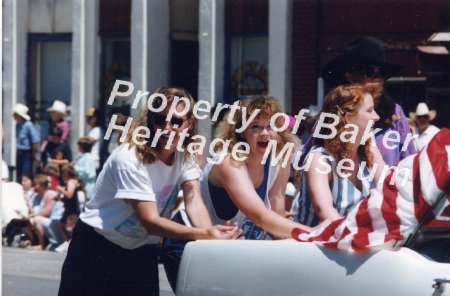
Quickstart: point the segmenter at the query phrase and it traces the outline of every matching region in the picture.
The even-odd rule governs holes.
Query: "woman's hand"
[[[207,239],[237,239],[243,231],[236,226],[236,225],[232,226],[220,225],[215,225],[207,229]]]
[[[330,224],[337,219],[328,219],[330,218],[326,219],[322,221],[317,225],[311,229],[312,231],[315,230],[327,227]],[[342,219],[341,217],[340,219]]]

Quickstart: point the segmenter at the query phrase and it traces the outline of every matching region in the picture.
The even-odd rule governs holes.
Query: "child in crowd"
[[[72,160],[72,153],[69,143],[62,141],[63,131],[58,127],[52,127],[49,134],[49,141],[46,145],[45,149],[41,156],[42,165],[40,166],[44,168],[48,163],[55,163],[61,166],[62,165],[70,163]]]
[[[66,228],[73,229],[76,222],[80,213],[80,207],[78,197],[78,192],[83,191],[84,193],[84,188],[83,183],[81,179],[77,174],[73,166],[69,165],[64,165],[62,168],[62,176],[63,180],[66,185],[65,187],[59,186],[58,190],[62,195],[62,201],[64,205],[64,212],[62,217],[57,225],[59,233],[64,241],[60,246],[55,249],[55,251],[60,252],[66,252],[68,247],[69,241],[69,234]]]
[[[55,163],[49,163],[45,166],[44,170],[44,174],[45,174],[48,176],[50,184],[50,189],[53,190],[57,191],[57,189],[60,184],[60,166]]]
[[[95,183],[96,177],[96,173],[95,156],[91,154],[91,150],[95,141],[89,136],[86,136],[79,139],[77,143],[80,154],[78,158],[75,163],[74,167],[76,171],[79,176],[83,181],[86,193],[87,201],[91,198]],[[79,205],[82,207],[83,205]]]

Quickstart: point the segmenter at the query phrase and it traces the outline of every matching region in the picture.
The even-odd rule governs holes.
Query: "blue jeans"
[[[161,252],[160,256],[170,285],[174,293],[176,292],[176,285],[179,267],[182,256],[186,245],[189,241],[185,240],[179,240],[168,238],[164,238],[162,244]],[[181,214],[178,212],[171,220],[180,224],[185,224],[182,219]]]
[[[16,161],[16,174],[17,180],[15,180],[19,183],[21,182],[21,178],[24,174],[25,175],[31,176],[33,172],[33,154],[31,149],[29,150],[17,150]]]

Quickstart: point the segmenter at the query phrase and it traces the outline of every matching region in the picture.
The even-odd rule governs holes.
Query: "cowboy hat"
[[[47,111],[52,112],[58,112],[63,114],[67,114],[66,113],[67,108],[65,103],[61,101],[57,100],[55,100],[50,108],[47,109]]]
[[[428,115],[430,121],[434,120],[436,116],[436,110],[429,110],[429,109],[426,103],[422,102],[420,102],[417,106],[416,111],[415,113],[411,112],[409,113],[409,117],[413,120],[417,119],[416,118],[416,116],[421,116]]]
[[[345,80],[344,74],[353,66],[366,67],[375,65],[380,67],[381,76],[385,79],[387,79],[393,76],[405,67],[402,65],[386,63],[383,42],[377,38],[369,36],[364,36],[353,40],[344,48],[344,53],[326,64],[321,74],[322,78],[326,81],[336,81]]]
[[[13,108],[13,113],[18,115],[25,119],[26,121],[30,120],[30,116],[27,114],[29,109],[28,107],[22,104],[18,103]]]

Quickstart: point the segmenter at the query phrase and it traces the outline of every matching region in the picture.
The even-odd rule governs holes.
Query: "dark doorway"
[[[182,87],[189,91],[197,100],[198,88],[199,54],[199,46],[198,41],[184,40],[171,40],[171,75],[170,80],[172,85]]]

